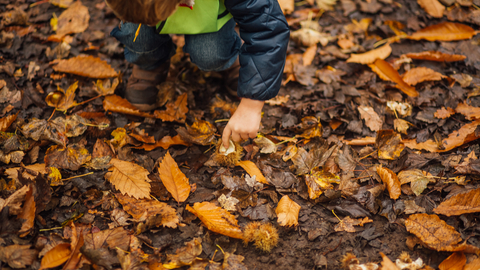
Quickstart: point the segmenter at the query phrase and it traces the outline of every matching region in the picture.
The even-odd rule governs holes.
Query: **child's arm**
[[[229,121],[223,132],[222,140],[225,148],[229,148],[229,140],[230,136],[233,141],[238,141],[245,140],[249,138],[255,138],[259,129],[261,118],[261,114],[264,103],[264,101],[254,100],[243,97],[237,109]]]

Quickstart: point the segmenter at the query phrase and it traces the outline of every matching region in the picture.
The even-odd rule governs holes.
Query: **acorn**
[[[244,239],[244,243],[247,244],[250,242],[254,242],[254,244],[257,248],[266,252],[270,252],[273,247],[277,246],[279,237],[277,230],[271,223],[251,222],[245,226],[243,231]]]
[[[222,140],[219,140],[217,143],[215,152],[212,157],[213,161],[217,163],[217,164],[221,166],[234,167],[240,160],[242,156],[243,148],[240,144],[231,140],[229,142],[229,147],[226,149],[223,145]]]

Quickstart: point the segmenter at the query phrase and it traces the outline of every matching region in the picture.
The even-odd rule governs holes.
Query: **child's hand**
[[[259,129],[261,118],[261,114],[264,103],[264,101],[255,100],[244,98],[243,97],[237,109],[227,124],[223,132],[222,141],[225,148],[228,148],[230,136],[233,141],[237,142],[251,138],[255,138]]]

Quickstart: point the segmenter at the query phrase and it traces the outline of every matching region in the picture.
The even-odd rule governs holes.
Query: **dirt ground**
[[[320,145],[327,145],[324,151],[335,145],[335,158],[328,157],[322,166],[337,174],[340,180],[315,199],[310,198],[305,174],[297,174],[298,164],[282,160],[289,143],[278,144],[276,153],[263,154],[252,140],[242,143],[245,149],[245,160],[252,160],[271,183],[261,189],[247,192],[238,181],[244,178],[245,172],[241,167],[209,166],[205,165],[213,153],[211,145],[176,145],[147,151],[130,147],[142,145],[138,142],[124,146],[117,156],[141,166],[150,172],[151,195],[176,210],[181,224],[177,228],[155,227],[136,234],[138,222],[131,219],[123,226],[129,235],[136,235],[144,252],[165,262],[166,254],[172,254],[196,237],[201,238],[203,250],[199,257],[223,263],[224,252],[243,256],[246,269],[341,269],[343,256],[352,252],[361,263],[382,262],[381,251],[394,262],[405,251],[413,259],[422,258],[424,263],[436,269],[452,252],[434,250],[421,243],[406,245],[419,239],[407,229],[405,223],[409,216],[405,212],[407,201],[413,201],[424,213],[432,214],[439,204],[452,196],[479,188],[477,162],[464,160],[468,156],[480,154],[477,139],[445,152],[433,152],[406,147],[392,160],[378,158],[377,145],[347,145],[346,141],[378,135],[358,111],[358,106],[369,106],[381,117],[381,130],[393,130],[396,116],[387,110],[386,101],[404,101],[413,107],[411,115],[404,117],[411,124],[407,133],[401,135],[403,140],[414,139],[418,143],[437,138],[443,139],[480,116],[466,116],[458,113],[444,120],[433,116],[442,107],[455,109],[460,102],[467,101],[470,106],[480,107],[478,90],[480,61],[479,39],[475,35],[470,39],[455,41],[402,40],[391,44],[390,64],[407,53],[435,50],[468,57],[462,62],[437,62],[417,60],[407,63],[408,67],[427,67],[446,76],[456,76],[457,83],[446,79],[420,82],[416,86],[419,97],[409,97],[376,75],[368,65],[346,62],[350,52],[359,53],[373,49],[375,42],[396,35],[385,22],[390,21],[403,24],[403,31],[409,34],[428,26],[448,21],[459,21],[476,29],[480,23],[475,14],[476,0],[469,6],[454,4],[448,8],[449,16],[432,18],[414,1],[338,1],[332,11],[325,11],[317,20],[323,31],[334,37],[323,46],[319,44],[312,63],[306,67],[298,63],[286,62],[293,67],[293,80],[282,86],[279,95],[290,98],[282,105],[265,104],[261,133],[278,143],[283,138],[297,136],[297,146],[309,151]],[[34,1],[22,0],[11,1],[0,0],[0,14],[20,7],[28,14],[28,23],[7,25],[5,15],[0,28],[0,81],[4,80],[9,90],[21,92],[21,98],[14,100],[0,99],[1,118],[18,113],[16,120],[6,132],[19,132],[23,124],[34,119],[50,119],[54,109],[46,104],[45,97],[59,88],[66,89],[78,79],[79,85],[75,98],[78,103],[93,98],[96,79],[53,71],[52,60],[66,59],[85,54],[99,57],[121,73],[122,81],[114,92],[121,97],[133,66],[124,60],[122,45],[108,34],[120,22],[101,0],[83,1],[90,14],[89,26],[84,32],[73,34],[68,49],[57,48],[60,43],[47,40],[53,33],[49,22],[53,14],[60,15],[65,9],[47,2],[31,7]],[[77,170],[61,169],[63,179],[84,175],[64,181],[62,185],[51,186],[43,210],[35,215],[34,225],[26,236],[20,237],[18,219],[6,210],[2,212],[0,228],[0,246],[32,245],[31,249],[41,252],[49,241],[59,235],[65,236],[65,222],[71,220],[96,232],[112,229],[113,210],[123,208],[113,195],[119,192],[105,177],[107,169],[95,170],[81,165]],[[220,73],[201,71],[189,62],[188,56],[179,52],[174,58],[169,78],[175,96],[187,92],[189,112],[185,122],[190,125],[201,118],[216,126],[218,139],[231,111],[213,103],[219,99],[238,104],[238,99],[225,91]],[[245,246],[243,241],[209,231],[185,206],[201,202],[215,202],[223,194],[239,198],[242,205],[232,212],[241,228],[251,221],[271,222],[278,230],[279,244],[269,252],[260,251],[251,243]],[[114,112],[105,112],[101,97],[67,110],[67,115],[98,112],[105,113],[110,126],[102,130],[90,126],[82,136],[69,138],[69,144],[82,144],[91,153],[98,139],[110,141],[113,131],[130,123],[139,123],[138,130],[142,129],[157,141],[167,136],[175,136],[184,123],[164,121]],[[435,177],[417,197],[409,185],[403,185],[399,199],[392,199],[387,189],[375,195],[371,189],[384,184],[373,168],[378,163],[396,173],[406,170],[419,169]],[[168,192],[156,171],[167,150],[195,188],[185,202],[177,203]],[[480,249],[480,225],[477,212],[451,216],[438,215],[449,225],[469,244]],[[297,226],[287,227],[279,225],[275,211],[278,202],[285,194],[300,206]],[[20,164],[29,165],[48,161],[47,149],[55,144],[49,140],[30,140],[26,153],[36,147],[39,156],[25,155]],[[5,188],[14,181],[7,173],[7,169],[21,167],[18,163],[0,163],[0,198],[6,199],[19,188]],[[301,28],[298,22],[308,20],[299,10],[313,9],[307,1],[298,2],[294,13],[287,15],[292,32]],[[347,216],[357,219],[368,217],[373,221],[354,228],[356,232],[336,231],[335,226]],[[312,116],[321,122],[321,135],[314,137],[301,136],[312,127],[302,120]],[[100,260],[89,257],[83,269],[121,268],[118,260],[104,265],[98,264]],[[350,32],[345,27],[366,18],[372,19],[367,29]],[[337,44],[338,37],[350,35],[355,46],[343,51]],[[307,47],[291,40],[288,55],[303,54]],[[24,269],[39,269],[42,257],[38,256]],[[147,268],[145,261],[134,265],[122,264],[123,269]],[[0,269],[10,269],[11,265],[0,256]],[[469,167],[466,173],[458,173],[458,167],[463,162]],[[323,77],[315,71],[327,69],[334,72]],[[477,257],[466,252],[468,263]],[[454,13],[452,9],[462,9],[464,16]],[[108,258],[115,257],[115,250],[110,249]],[[177,36],[174,41],[181,46],[182,38]],[[29,67],[36,65],[38,69],[31,74]],[[240,264],[226,269],[244,269]],[[350,12],[345,11],[351,2],[354,7]],[[464,182],[454,180],[459,176],[465,176]],[[7,66],[13,62],[13,74]],[[54,118],[62,116],[62,112],[56,112]],[[477,127],[473,136],[478,137]]]

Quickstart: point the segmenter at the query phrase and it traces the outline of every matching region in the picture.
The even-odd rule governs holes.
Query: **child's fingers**
[[[238,142],[242,141],[242,139],[239,133],[233,132],[231,136],[231,138],[234,142]]]
[[[249,134],[249,138],[253,138],[252,139],[257,137],[257,132],[252,132],[250,133]]]
[[[248,140],[249,138],[249,133],[243,133],[242,132],[241,137],[243,140]]]
[[[224,130],[223,132],[222,139],[223,146],[224,146],[227,150],[229,146],[229,142],[230,136],[232,132],[228,125],[227,125]]]

